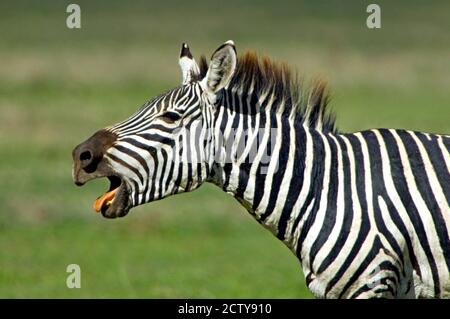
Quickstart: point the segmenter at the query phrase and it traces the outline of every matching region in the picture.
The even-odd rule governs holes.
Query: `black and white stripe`
[[[203,59],[200,67],[195,63],[187,46],[183,45],[180,62],[183,72],[183,85],[152,100],[127,120],[109,128],[118,138],[106,155],[115,171],[124,176],[132,191],[132,205],[136,206],[174,194],[195,189],[206,181],[214,183],[233,196],[262,224],[287,245],[300,259],[308,286],[318,298],[418,297],[450,297],[450,137],[403,130],[377,129],[349,134],[340,133],[335,130],[333,121],[325,110],[327,101],[323,85],[319,83],[310,90],[309,96],[301,96],[297,84],[286,67],[248,53],[237,61],[234,44],[228,41],[213,54],[209,69]]]

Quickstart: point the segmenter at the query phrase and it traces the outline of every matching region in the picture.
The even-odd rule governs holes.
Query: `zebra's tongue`
[[[118,188],[115,189],[108,192],[107,192],[95,200],[93,204],[93,207],[96,212],[100,212],[103,206],[108,205],[110,205],[113,200],[118,189]]]

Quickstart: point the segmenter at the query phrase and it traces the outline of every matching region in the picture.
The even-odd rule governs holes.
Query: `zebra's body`
[[[279,160],[277,171],[270,167],[265,175],[252,173],[260,163],[256,162],[251,165],[233,164],[215,169],[214,175],[222,178],[212,180],[226,192],[232,194],[255,218],[288,246],[301,261],[308,286],[317,297],[328,298],[345,298],[382,296],[397,297],[450,297],[450,236],[449,188],[445,183],[449,175],[449,162],[444,160],[450,149],[450,137],[399,130],[373,130],[349,134],[326,133],[290,123],[287,118],[281,125],[279,135],[291,137],[286,141],[281,139],[280,145],[286,152],[274,150],[275,154],[286,154]],[[434,148],[432,160],[423,145],[429,150]]]
[[[288,246],[301,262],[308,287],[319,298],[423,297],[450,297],[450,137],[402,130],[377,129],[347,134],[336,132],[333,121],[325,113],[326,99],[323,85],[314,86],[307,99],[302,99],[287,68],[247,53],[236,66],[234,46],[227,43],[217,50],[208,69],[204,64],[198,67],[185,46],[182,51],[183,85],[152,100],[127,120],[109,128],[104,133],[115,140],[104,151],[105,167],[99,162],[98,175],[90,177],[74,166],[74,178],[81,183],[97,176],[119,175],[125,185],[120,195],[128,198],[120,211],[174,194],[195,189],[206,181],[214,183],[237,199],[255,218]],[[100,205],[106,217],[115,206],[111,208]],[[82,148],[74,150],[74,158],[82,153]]]

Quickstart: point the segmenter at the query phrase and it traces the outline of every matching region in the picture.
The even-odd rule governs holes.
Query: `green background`
[[[151,97],[177,85],[181,78],[177,60],[181,42],[188,42],[195,56],[204,53],[208,56],[224,41],[233,38],[240,53],[247,47],[287,62],[299,71],[306,82],[319,76],[328,80],[332,91],[332,104],[340,131],[353,131],[376,127],[406,128],[448,134],[450,130],[450,1],[376,1],[381,7],[382,29],[370,31],[365,25],[367,1],[188,1],[135,1],[73,1],[81,6],[82,29],[69,30],[65,25],[67,1],[0,1],[0,297],[97,297],[132,297],[136,298],[169,297],[310,298],[298,261],[284,245],[255,222],[235,200],[212,185],[205,185],[199,190],[135,208],[124,219],[106,220],[91,210],[92,201],[107,189],[107,180],[96,180],[79,189],[71,180],[71,149],[98,129],[126,118]],[[82,289],[67,289],[66,284],[66,266],[73,263],[81,265]]]

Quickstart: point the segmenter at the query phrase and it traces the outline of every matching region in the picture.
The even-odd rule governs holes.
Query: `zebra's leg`
[[[387,282],[383,283],[380,282],[379,284],[375,286],[367,285],[353,295],[352,298],[357,299],[393,299],[397,297],[396,292],[396,288],[391,285],[393,284],[385,283]]]
[[[348,298],[357,299],[382,298],[401,298],[403,294],[402,289],[405,280],[402,266],[398,259],[392,254],[384,248],[381,248],[376,256],[366,270],[364,274],[362,274],[353,289],[353,291]]]
[[[356,289],[349,297],[351,299],[371,299],[376,298],[389,299],[398,298],[398,287],[397,280],[393,276],[393,275],[386,272],[376,274],[378,275],[372,277],[374,278],[368,278],[369,283],[364,284],[360,287]]]

